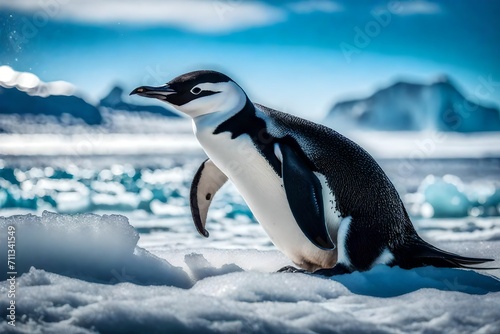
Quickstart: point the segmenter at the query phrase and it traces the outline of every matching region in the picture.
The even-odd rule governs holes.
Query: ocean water
[[[194,149],[186,152],[157,155],[146,154],[142,155],[31,156],[0,156],[0,213],[23,212],[41,212],[45,210],[65,214],[96,212],[107,213],[124,213],[135,218],[133,222],[141,233],[150,234],[180,223],[191,226],[189,203],[189,190],[193,176],[199,166],[206,158],[201,150]],[[500,212],[500,158],[436,158],[421,160],[412,160],[391,158],[377,160],[396,187],[418,228],[421,221],[426,230],[431,223],[446,220],[467,221],[469,225],[487,221],[497,222]],[[209,214],[209,221],[234,220],[250,226],[257,224],[254,217],[234,187],[229,183],[222,188],[213,201]]]

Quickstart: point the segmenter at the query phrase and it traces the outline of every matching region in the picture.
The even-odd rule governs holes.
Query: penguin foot
[[[324,269],[320,269],[314,272],[312,274],[326,276],[331,276],[347,274],[352,272],[353,271],[346,266],[340,263],[338,263],[332,268]]]
[[[276,271],[279,273],[307,273],[307,271],[305,270],[296,268],[292,266],[286,266]]]

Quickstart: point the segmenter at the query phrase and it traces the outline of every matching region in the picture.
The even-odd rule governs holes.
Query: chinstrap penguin
[[[242,88],[227,76],[215,71],[195,71],[179,76],[160,87],[141,86],[129,93],[162,100],[193,119],[194,133],[209,158],[201,164],[193,180],[190,199],[192,215],[198,232],[208,238],[205,227],[207,212],[214,195],[228,179],[232,181],[274,244],[300,268],[286,267],[279,270],[288,272],[305,271],[326,275],[349,273],[356,270],[365,271],[379,263],[408,269],[423,266],[474,268],[471,266],[494,260],[459,256],[436,248],[419,237],[394,186],[376,161],[360,146],[330,128],[251,102]]]

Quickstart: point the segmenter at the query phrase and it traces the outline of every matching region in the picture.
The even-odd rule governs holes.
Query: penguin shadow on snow
[[[327,278],[342,284],[353,293],[361,295],[386,298],[399,296],[422,289],[431,288],[444,291],[452,291],[480,295],[500,291],[500,279],[496,277],[470,270],[450,268],[438,268],[430,266],[408,270],[397,267],[391,267],[380,264],[368,271],[362,272],[357,271],[349,274],[332,276]],[[225,264],[219,268],[210,263],[202,254],[192,253],[185,256],[184,260],[191,273],[192,279],[196,282],[209,277],[225,275],[236,272],[244,272],[242,268],[235,264]],[[275,277],[279,280],[280,273]]]
[[[350,274],[332,276],[330,279],[342,284],[353,293],[376,297],[394,297],[413,292],[420,289],[431,288],[444,291],[452,291],[480,295],[500,291],[500,278],[470,270],[450,268],[438,268],[430,266],[417,268],[409,270],[383,265],[377,265],[370,270],[365,272],[354,272]]]

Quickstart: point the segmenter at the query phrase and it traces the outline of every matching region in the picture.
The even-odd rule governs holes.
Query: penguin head
[[[183,113],[193,118],[203,115],[219,112],[236,112],[242,109],[246,102],[247,97],[245,93],[234,81],[224,74],[214,71],[203,70],[186,73],[173,79],[166,84],[158,87],[144,86],[139,87],[133,90],[130,95],[136,94],[141,96],[158,99],[167,103]]]

